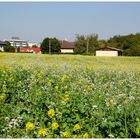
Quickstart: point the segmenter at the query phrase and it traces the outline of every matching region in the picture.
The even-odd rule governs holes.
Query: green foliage
[[[99,48],[105,48],[107,46],[107,42],[104,40],[99,40],[98,43]]]
[[[88,45],[87,43],[88,47],[88,52],[86,53],[91,53],[95,54],[96,50],[98,47],[98,35],[96,34],[90,34],[92,35],[88,35],[87,37],[87,41]]]
[[[55,38],[51,38],[51,44],[52,48],[51,46],[51,52],[54,53],[60,53],[61,47],[59,40]]]
[[[124,50],[123,55],[130,56],[140,56],[140,35],[138,32],[137,34],[133,35],[135,34],[132,34],[124,36],[114,36],[114,37],[109,39],[108,41],[108,45],[111,47],[113,47],[117,48],[122,49]]]
[[[81,56],[77,55],[73,56],[65,55],[60,56],[56,55],[51,56],[47,55],[18,54],[10,54],[2,53],[0,56],[0,131],[0,138],[64,138],[63,132],[70,138],[83,138],[87,133],[86,137],[91,138],[140,138],[140,113],[139,108],[140,98],[139,94],[140,88],[140,64],[139,57],[130,57],[113,58],[115,57],[107,58],[103,57],[101,58],[90,56]],[[59,125],[57,129],[52,128],[52,124],[57,123]],[[47,129],[44,133],[40,130],[43,128]],[[48,114],[49,110],[54,110]],[[27,123],[33,127],[27,126]],[[45,135],[41,136],[41,132],[43,133]]]
[[[93,53],[91,54],[95,54],[95,52],[98,47],[98,43],[97,39],[98,41],[98,36],[96,34],[92,34],[87,36],[81,35],[77,35],[76,37],[75,44],[74,53],[77,54],[86,54],[87,53],[88,54]]]
[[[11,46],[9,42],[8,41],[4,42],[7,44],[4,46],[4,51],[7,52],[15,52],[15,48]]]
[[[51,50],[50,48],[51,53],[59,53],[61,48],[59,40],[55,38],[45,38],[41,44],[40,49],[41,47],[41,51],[43,54],[48,53],[49,53],[49,43],[50,41],[50,46]]]
[[[77,35],[76,38],[74,52],[76,54],[82,54],[86,52],[86,37],[83,35]]]
[[[49,37],[45,38],[42,42],[40,47],[41,51],[43,54],[48,53],[49,53],[49,38],[47,38]]]

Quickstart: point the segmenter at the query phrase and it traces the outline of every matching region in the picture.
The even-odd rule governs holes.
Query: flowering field
[[[69,55],[42,55],[1,53],[0,56],[0,137],[3,138],[140,138],[140,57],[97,57],[91,56]]]

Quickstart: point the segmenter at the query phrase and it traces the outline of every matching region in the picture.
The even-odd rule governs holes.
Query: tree
[[[88,35],[86,39],[87,43],[88,51],[85,53],[91,53],[95,55],[96,50],[99,46],[98,45],[98,35],[96,34],[90,34],[92,35]]]
[[[54,53],[60,53],[61,49],[60,41],[56,38],[51,38],[50,40],[51,48],[51,52]]]
[[[49,38],[45,38],[42,42],[40,48],[42,53],[44,54],[49,52]]]
[[[96,34],[92,34],[87,36],[81,35],[77,35],[76,37],[75,44],[74,53],[77,54],[82,54],[91,53],[95,54],[95,52],[98,47],[98,43],[97,38],[98,40],[98,35]]]
[[[107,46],[107,42],[104,40],[99,40],[98,43],[98,47],[101,48],[105,48]]]
[[[4,51],[7,52],[15,52],[15,48],[12,46],[11,45],[8,41],[5,41],[6,45],[4,47]]]
[[[82,54],[86,52],[86,39],[84,35],[78,35],[77,34],[76,39],[74,43],[75,45],[74,52],[76,54]]]
[[[113,47],[118,48],[124,50],[123,53],[123,55],[130,56],[140,56],[140,34],[138,33],[136,34],[131,34],[124,36],[119,36],[121,35],[117,36],[113,36],[115,37],[109,39],[108,42],[107,42],[110,47]]]
[[[49,37],[45,38],[41,44],[40,49],[41,47],[41,51],[43,54],[48,53],[49,53],[49,48],[52,54],[53,53],[59,53],[61,48],[61,46],[59,40],[55,38],[47,38]]]

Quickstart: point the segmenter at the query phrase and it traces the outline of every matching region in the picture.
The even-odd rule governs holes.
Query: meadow
[[[140,138],[140,57],[98,57],[92,56],[70,55],[52,55],[9,53],[0,53],[0,138]]]

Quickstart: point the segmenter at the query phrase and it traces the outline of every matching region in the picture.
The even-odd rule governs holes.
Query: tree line
[[[132,34],[121,36],[123,35],[116,35],[107,40],[99,40],[98,38],[98,34],[91,34],[86,36],[84,35],[76,35],[76,37],[74,43],[75,47],[74,50],[74,54],[90,54],[95,55],[96,50],[98,49],[107,47],[107,46],[115,48],[122,49],[123,51],[123,55],[128,56],[140,56],[140,33],[135,33],[137,34]],[[42,42],[40,47],[41,51],[43,54],[52,53],[57,53],[57,54],[61,52],[61,45],[60,41],[56,38],[52,38],[46,37]],[[7,42],[6,41],[7,45],[4,47],[4,51],[9,52],[13,52],[14,48],[10,46],[11,45]]]
[[[74,50],[75,53],[78,54],[95,54],[96,50],[99,49],[107,47],[107,46],[115,48],[122,49],[123,51],[123,55],[126,56],[140,56],[140,33],[135,33],[137,34],[131,34],[123,36],[121,35],[116,36],[116,35],[111,38],[107,40],[98,40],[98,36],[97,34],[93,34],[86,36],[82,35],[78,35],[76,36],[75,45],[76,46]]]

